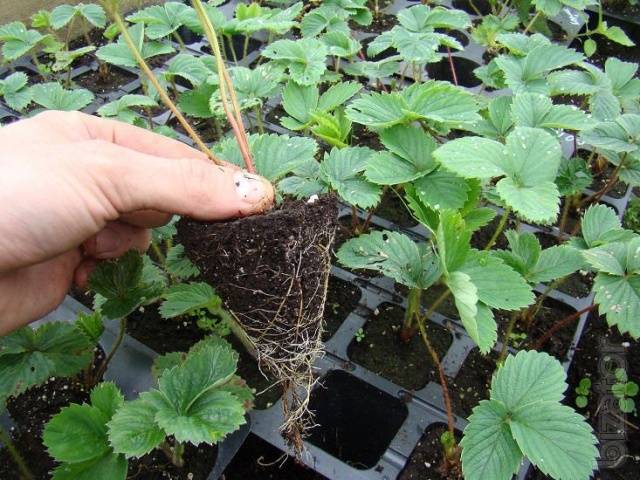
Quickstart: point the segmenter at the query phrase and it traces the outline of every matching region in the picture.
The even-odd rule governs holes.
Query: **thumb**
[[[100,157],[102,157],[101,166],[98,176],[105,180],[107,185],[102,185],[102,189],[107,195],[110,201],[120,213],[149,209],[189,216],[201,220],[218,220],[246,216],[262,212],[271,207],[274,201],[274,189],[270,182],[264,178],[233,167],[219,166],[207,160],[192,158],[164,158],[145,154],[116,145],[98,140]]]

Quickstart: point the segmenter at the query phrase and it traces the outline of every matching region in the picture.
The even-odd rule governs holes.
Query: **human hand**
[[[273,204],[274,192],[269,182],[232,166],[224,167],[216,166],[202,153],[184,144],[129,125],[74,112],[47,112],[0,129],[0,336],[44,315],[59,305],[73,283],[84,286],[92,269],[99,260],[115,258],[133,248],[143,251],[148,248],[150,237],[148,228],[163,225],[174,213],[202,220],[215,220],[249,215],[261,212]]]

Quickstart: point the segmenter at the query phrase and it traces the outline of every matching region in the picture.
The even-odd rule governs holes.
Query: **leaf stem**
[[[255,110],[256,118],[258,129],[260,134],[264,134],[265,133],[264,126],[264,122],[262,116],[262,110],[260,105],[256,105],[254,109]]]
[[[150,68],[142,56],[138,48],[135,44],[129,32],[125,23],[116,6],[105,0],[101,1],[120,29],[122,37],[137,61],[141,69],[156,89],[161,99],[167,108],[169,108],[184,129],[202,152],[215,163],[219,165],[225,165],[222,161],[214,155],[191,126],[170,98],[166,91],[159,82]]]
[[[240,109],[232,82],[223,60],[216,32],[212,24],[203,7],[201,0],[192,0],[192,2],[214,54],[217,62],[220,87],[221,99],[224,111],[233,130],[245,163],[247,170],[253,174],[256,170],[252,160]],[[227,94],[231,98],[230,103]]]
[[[511,336],[515,327],[515,325],[519,316],[520,311],[513,311],[511,313],[509,322],[503,338],[502,347],[497,363],[499,366],[505,360],[508,353],[508,349],[510,341]]]
[[[121,345],[124,339],[126,329],[127,321],[127,317],[120,318],[119,327],[119,331],[116,340],[113,345],[111,350],[106,358],[102,363],[96,373],[94,378],[95,382],[93,383],[98,383],[106,371],[109,364],[115,355],[118,349]]]
[[[484,248],[485,251],[491,249],[504,229],[509,216],[511,212],[511,208],[509,207],[504,210],[504,211],[499,223],[497,227],[489,241]]]
[[[525,34],[529,32],[529,31],[537,20],[541,14],[543,12],[540,10],[536,12],[536,13],[529,23],[526,27],[523,33]]]
[[[455,85],[457,86],[459,85],[456,71],[451,52],[450,47],[447,46],[447,51],[449,64],[453,80]]]
[[[533,346],[533,349],[540,350],[549,339],[558,331],[567,326],[577,319],[583,314],[591,311],[596,308],[597,305],[593,304],[569,315],[560,321],[555,323]]]
[[[26,480],[33,480],[35,478],[29,469],[25,461],[13,442],[10,436],[2,426],[0,426],[0,442],[5,446],[9,453],[12,459],[20,471],[22,478]]]

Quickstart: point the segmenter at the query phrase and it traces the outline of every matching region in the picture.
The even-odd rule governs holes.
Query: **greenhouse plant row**
[[[265,213],[224,221],[207,222],[179,215],[151,232],[150,248],[96,264],[85,289],[72,288],[61,307],[38,321],[0,338],[0,479],[108,480],[142,479],[517,480],[636,479],[640,470],[640,346],[640,155],[640,9],[633,0],[487,0],[163,1],[126,11],[119,0],[70,2],[0,26],[0,131],[34,116],[60,122],[61,112],[80,112],[128,124],[190,145],[220,166],[232,165],[267,179],[275,188],[276,204]]]

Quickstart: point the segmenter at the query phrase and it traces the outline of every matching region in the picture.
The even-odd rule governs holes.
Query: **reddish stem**
[[[448,58],[451,71],[453,79],[455,85],[458,86],[458,82],[457,75],[454,64],[453,59],[451,52],[450,47],[447,47]]]
[[[533,346],[533,350],[540,350],[549,339],[558,331],[564,328],[569,325],[577,319],[583,314],[592,310],[596,307],[595,303],[589,306],[566,317],[562,320],[554,324]]]

